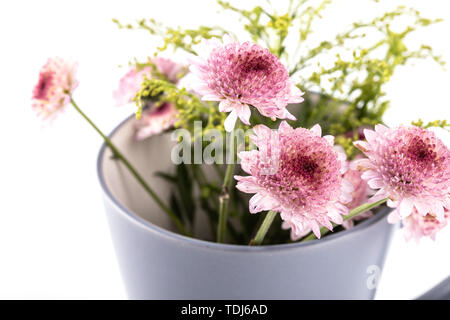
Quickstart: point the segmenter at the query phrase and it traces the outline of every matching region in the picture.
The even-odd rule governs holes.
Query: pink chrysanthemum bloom
[[[345,205],[351,210],[367,202],[369,198],[369,196],[373,193],[368,184],[361,176],[361,172],[357,170],[349,169],[344,175],[344,179],[348,180],[353,186],[354,190],[352,193],[352,201]],[[352,219],[343,222],[343,226],[345,229],[349,229],[353,227],[355,221],[360,221],[369,218],[374,214],[370,211],[368,211],[358,215]],[[353,165],[349,164],[350,169]]]
[[[76,71],[76,64],[68,62],[60,58],[50,58],[45,65],[41,68],[38,82],[33,91],[32,102],[32,106],[39,116],[45,119],[51,119],[56,115],[58,111],[62,110],[66,104],[70,102],[70,96],[79,84],[75,77]]]
[[[134,67],[131,69],[120,79],[118,88],[113,92],[113,96],[118,106],[130,103],[140,88],[145,76],[149,78],[152,77],[153,69],[149,66],[140,68]],[[184,67],[181,65],[169,59],[158,57],[154,57],[151,61],[155,66],[157,71],[169,81],[175,84],[179,82],[179,78],[183,73]]]
[[[364,131],[367,142],[355,141],[354,145],[366,154],[367,159],[358,160],[357,166],[361,170],[365,170],[362,176],[368,183],[371,188],[380,190],[374,195],[373,201],[389,198],[387,205],[396,209],[391,215],[399,214],[403,218],[407,217],[416,209],[420,215],[425,216],[430,213],[437,217],[440,222],[444,220],[444,208],[450,209],[450,151],[433,132],[413,126],[404,126],[390,129],[382,125],[376,125],[375,131],[369,130]]]
[[[450,218],[450,211],[446,209],[444,212],[444,219],[438,220],[436,216],[432,214],[428,214],[424,216],[414,209],[412,213],[407,217],[402,220],[403,225],[404,229],[404,236],[407,241],[414,239],[418,243],[421,238],[425,237],[429,237],[433,240],[435,240],[436,234],[442,229],[446,226]],[[397,214],[393,214],[395,215],[390,215],[390,222],[395,223],[401,220],[401,217]]]
[[[248,125],[251,112],[249,106],[253,106],[263,115],[270,118],[295,119],[295,117],[286,110],[287,103],[298,103],[303,101],[302,93],[290,79],[288,71],[278,58],[267,49],[250,42],[241,43],[233,41],[231,37],[225,35],[221,44],[217,39],[207,40],[205,48],[205,57],[192,57],[190,69],[193,76],[192,89],[202,96],[204,100],[213,101],[220,101],[219,108],[220,112],[230,112],[225,122],[225,128],[228,132],[232,130],[238,117],[244,123]]]
[[[293,129],[284,120],[276,132],[263,125],[258,125],[253,128],[254,134],[251,138],[258,150],[246,151],[239,153],[242,169],[251,176],[234,176],[238,180],[237,189],[247,193],[256,193],[250,200],[250,212],[254,213],[266,210],[273,210],[281,213],[281,218],[292,228],[294,235],[302,235],[308,230],[312,230],[316,236],[320,239],[320,227],[324,226],[332,230],[331,220],[339,225],[343,222],[342,215],[348,214],[349,209],[343,204],[351,201],[352,184],[341,177],[347,168],[345,155],[333,149],[334,140],[332,136],[321,137],[321,129],[318,124],[310,130],[302,128]]]
[[[172,127],[176,121],[179,113],[172,103],[166,102],[158,107],[151,106],[143,111],[141,119],[138,120],[135,125],[136,130],[136,134],[135,136],[137,140],[142,140],[153,135],[161,133],[166,130]]]

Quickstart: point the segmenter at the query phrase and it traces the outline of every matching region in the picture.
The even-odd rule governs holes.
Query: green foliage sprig
[[[450,131],[450,122],[449,122],[446,120],[437,120],[431,121],[427,123],[424,123],[422,119],[418,119],[417,121],[413,121],[412,124],[413,125],[420,127],[424,129],[425,129],[433,127],[439,127],[448,131]]]
[[[213,27],[201,26],[196,29],[183,29],[180,27],[174,28],[165,26],[153,19],[141,19],[135,24],[122,24],[116,19],[111,20],[120,28],[123,29],[145,30],[156,36],[160,37],[164,44],[156,49],[159,51],[166,51],[170,46],[174,50],[180,49],[192,54],[197,54],[193,47],[203,39],[220,38],[227,32],[225,30],[217,26]]]
[[[314,31],[314,25],[322,18],[322,14],[332,2],[331,0],[291,0],[286,11],[279,12],[270,6],[258,5],[250,9],[241,9],[227,1],[217,0],[218,5],[224,10],[235,13],[242,22],[243,28],[253,41],[266,46],[289,65],[290,75],[299,81],[299,86],[302,90],[318,92],[326,97],[311,109],[306,105],[300,105],[300,113],[304,112],[308,117],[300,116],[297,125],[307,127],[319,122],[324,128],[324,132],[336,135],[343,135],[362,126],[371,126],[382,122],[383,114],[389,106],[389,101],[386,97],[384,86],[391,78],[399,65],[404,65],[413,59],[431,58],[440,64],[445,65],[440,56],[434,54],[430,46],[424,44],[416,49],[410,49],[406,43],[407,36],[419,28],[428,26],[441,21],[440,19],[426,19],[417,10],[401,6],[369,21],[355,22],[342,32],[338,33],[332,39],[325,39],[316,44],[311,45],[309,41]],[[219,38],[227,32],[224,28],[217,26],[201,26],[196,29],[189,29],[166,27],[152,19],[143,19],[134,24],[123,25],[115,19],[115,23],[121,28],[146,30],[162,39],[163,45],[157,49],[162,52],[170,47],[176,50],[180,49],[192,54],[197,54],[196,46],[202,39]],[[392,25],[401,17],[412,17],[412,22],[395,31]],[[292,52],[285,45],[290,41],[298,41],[298,48]],[[179,116],[184,124],[188,124],[191,116],[186,112]],[[362,46],[358,41],[366,38],[375,39],[373,43]],[[331,66],[324,67],[321,63],[322,59],[329,59],[334,58]],[[347,104],[343,109],[342,101]],[[210,107],[209,112],[216,112]]]
[[[202,101],[199,97],[183,88],[179,88],[172,83],[165,80],[145,77],[140,89],[135,98],[139,110],[135,113],[139,119],[145,104],[147,100],[156,101],[156,104],[166,102],[174,103],[173,104],[179,112],[178,120],[175,125],[177,127],[182,127],[187,129],[193,131],[194,121],[202,121],[203,125],[203,130],[216,129],[222,130],[226,114],[219,111],[215,103]]]

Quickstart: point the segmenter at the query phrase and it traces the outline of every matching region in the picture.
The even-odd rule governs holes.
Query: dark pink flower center
[[[244,62],[241,67],[243,72],[246,73],[259,72],[268,70],[270,67],[270,63],[267,58],[266,60],[264,57],[258,56],[253,58],[252,58],[247,61],[244,61]]]
[[[411,141],[406,152],[407,155],[412,159],[420,162],[424,162],[433,160],[435,158],[435,154],[433,151],[433,145],[428,144],[423,141],[423,140],[416,136]]]
[[[170,109],[171,105],[169,102],[166,102],[157,107],[153,107],[153,111],[152,109],[151,114],[152,116],[164,114],[166,112]]]
[[[296,168],[295,169],[296,174],[308,180],[313,180],[317,178],[317,174],[321,171],[318,164],[316,162],[312,157],[300,155],[297,161],[292,165]]]
[[[36,99],[41,100],[45,100],[49,97],[47,97],[48,91],[52,84],[53,79],[53,75],[50,71],[45,73],[41,73],[39,79],[39,80],[33,92],[33,98]]]

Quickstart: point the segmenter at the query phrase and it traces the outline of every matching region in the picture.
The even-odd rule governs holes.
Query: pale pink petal
[[[285,134],[291,131],[292,129],[292,127],[286,122],[288,121],[281,121],[280,126],[279,124],[279,129],[278,129],[280,134]]]
[[[250,176],[246,177],[240,176],[234,176],[234,177],[238,182],[236,186],[236,188],[243,192],[248,193],[256,193],[260,191],[261,189],[257,183],[257,182],[255,178]]]
[[[264,196],[259,193],[257,193],[250,199],[249,204],[249,209],[250,213],[256,213],[262,211],[270,210],[275,207],[277,206],[277,204],[276,200],[275,200],[269,196]]]
[[[224,127],[227,132],[231,132],[233,129],[237,120],[237,115],[235,110],[234,110],[230,112],[226,119],[224,123]]]
[[[220,101],[224,98],[214,93],[208,93],[202,96],[202,100],[207,101]]]
[[[413,204],[414,204],[412,200],[406,198],[401,201],[399,207],[398,206],[398,211],[401,217],[404,218],[411,214],[411,213],[413,209]]]
[[[369,144],[369,145],[374,143],[376,142],[377,134],[376,132],[371,130],[365,129],[363,130],[364,134],[364,135]]]
[[[366,152],[370,151],[370,146],[367,142],[361,141],[354,141],[353,143],[355,147],[364,152]]]
[[[429,213],[430,210],[428,205],[421,201],[416,201],[415,200],[414,205],[420,215],[425,216]]]
[[[235,104],[232,102],[228,100],[222,100],[219,104],[219,111],[224,112],[230,112],[235,108]]]
[[[383,187],[384,184],[382,179],[378,178],[375,178],[368,181],[368,185],[373,189],[378,189],[382,187]]]
[[[314,234],[317,238],[318,239],[322,238],[321,237],[321,234],[319,225],[317,223],[313,222],[312,224],[311,222],[311,228]]]
[[[237,115],[242,122],[247,125],[250,125],[249,118],[250,120],[251,113],[250,109],[248,105],[240,105],[235,109],[237,114]]]
[[[374,168],[373,164],[371,163],[369,159],[359,159],[354,161],[353,160],[351,167],[349,169],[362,171]]]
[[[377,172],[372,170],[366,170],[368,171],[364,171],[361,175],[362,179],[366,180],[370,180],[378,178],[378,176],[379,176]]]
[[[332,147],[334,144],[334,136],[328,135],[327,135],[323,137]]]
[[[310,130],[312,133],[319,137],[321,137],[322,133],[321,126],[318,124],[317,124],[313,126]]]
[[[399,215],[397,210],[394,210],[389,214],[387,219],[389,223],[394,224],[398,223],[401,219],[400,215]]]
[[[388,196],[387,192],[383,189],[379,189],[369,200],[369,202],[372,203],[379,201],[388,197]]]
[[[387,126],[386,128],[386,126],[381,124],[377,124],[376,126],[375,124],[375,131],[378,133],[383,134],[383,133],[388,131],[389,130]]]

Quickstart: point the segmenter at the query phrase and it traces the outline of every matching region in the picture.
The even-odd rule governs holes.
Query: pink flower
[[[176,121],[179,112],[172,103],[165,102],[158,107],[154,107],[153,105],[149,108],[144,110],[141,118],[136,123],[136,140],[142,140],[153,135],[158,134],[172,127]]]
[[[112,93],[117,105],[123,105],[131,102],[140,88],[145,76],[149,78],[153,76],[153,69],[149,66],[139,68],[135,66],[131,69],[120,79],[118,89]],[[175,84],[178,83],[180,77],[184,72],[184,66],[180,65],[169,59],[160,57],[156,57],[151,60],[156,69],[166,80]]]
[[[356,141],[354,145],[366,154],[367,159],[358,160],[357,166],[364,171],[362,178],[368,181],[369,186],[374,189],[379,189],[371,201],[389,198],[387,205],[396,209],[392,215],[398,214],[402,218],[408,217],[415,209],[420,215],[425,216],[431,213],[440,221],[445,220],[444,209],[450,209],[450,150],[437,138],[433,132],[413,126],[405,126],[389,129],[382,125],[377,125],[374,130],[363,130],[368,142]]]
[[[179,82],[180,78],[185,72],[185,68],[183,65],[176,63],[173,61],[169,59],[161,57],[156,57],[152,59],[152,64],[153,62],[156,67],[157,71],[162,75],[170,82],[176,84]]]
[[[244,123],[248,125],[251,112],[249,106],[253,106],[263,115],[267,117],[285,119],[295,119],[295,117],[286,110],[287,103],[298,103],[303,101],[302,93],[289,78],[289,74],[278,58],[267,49],[253,43],[247,42],[242,43],[235,42],[228,36],[224,36],[222,44],[216,39],[206,41],[206,53],[204,57],[193,57],[190,69],[192,73],[194,81],[191,88],[202,96],[204,100],[213,101],[220,101],[219,108],[220,112],[230,112],[225,122],[225,128],[228,132],[232,130],[238,117]]]
[[[351,210],[367,202],[372,191],[365,180],[361,178],[361,172],[357,170],[349,169],[343,176],[343,178],[349,181],[353,186],[354,190],[352,193],[352,201],[345,205]],[[355,221],[359,221],[373,216],[372,211],[368,211],[358,215],[352,219],[343,222],[343,226],[345,229],[349,229],[353,227]],[[348,165],[351,169],[352,164]]]
[[[348,214],[349,209],[343,204],[351,201],[352,184],[341,177],[347,168],[344,154],[333,149],[334,140],[332,136],[321,137],[321,129],[318,124],[310,130],[302,128],[293,129],[284,120],[276,133],[263,125],[258,125],[253,128],[255,135],[250,138],[259,150],[246,151],[239,153],[242,169],[251,176],[234,176],[238,180],[237,189],[247,193],[256,193],[250,200],[250,212],[255,213],[260,211],[269,210],[281,212],[281,218],[292,228],[294,236],[302,235],[310,230],[320,239],[320,227],[324,226],[332,230],[331,220],[339,225],[343,222],[342,215]]]
[[[126,104],[132,102],[134,97],[135,97],[141,86],[142,81],[144,80],[144,76],[151,77],[151,67],[145,67],[141,69],[132,68],[120,79],[118,89],[113,92],[113,96],[118,106]]]
[[[404,236],[407,241],[414,239],[418,243],[422,237],[429,237],[434,240],[437,233],[446,226],[450,218],[450,214],[449,210],[444,210],[444,219],[441,220],[437,219],[435,215],[431,214],[423,215],[418,213],[418,212],[415,208],[412,213],[407,217],[402,220],[403,225],[404,229]],[[396,222],[401,220],[400,216],[395,212],[389,217],[392,222]]]
[[[45,65],[41,68],[38,82],[33,91],[32,102],[32,106],[39,116],[45,119],[51,119],[56,115],[58,111],[62,110],[66,104],[70,103],[71,95],[78,85],[78,82],[75,77],[76,71],[76,64],[68,62],[60,58],[50,58]]]

